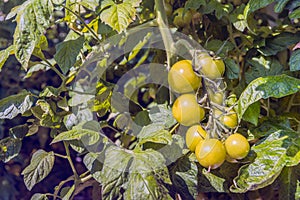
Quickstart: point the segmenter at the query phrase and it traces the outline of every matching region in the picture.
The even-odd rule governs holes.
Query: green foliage
[[[300,147],[299,133],[300,127],[300,80],[299,74],[300,66],[299,33],[300,5],[298,0],[239,0],[229,1],[207,0],[122,0],[90,0],[74,1],[28,0],[12,8],[10,12],[2,12],[7,21],[1,24],[0,39],[12,37],[0,50],[0,70],[6,82],[6,73],[10,70],[22,80],[17,87],[10,83],[0,88],[0,118],[3,125],[0,130],[0,159],[7,166],[24,159],[22,178],[29,192],[42,180],[52,177],[52,168],[63,159],[69,164],[72,175],[55,186],[53,194],[31,194],[32,200],[61,199],[73,199],[88,187],[93,187],[93,199],[196,199],[207,194],[216,200],[224,196],[238,199],[251,198],[252,191],[275,190],[281,199],[300,199],[300,187],[299,177]],[[194,57],[196,52],[207,52],[214,61],[221,59],[225,65],[225,75],[212,81],[202,74],[202,84],[196,92],[198,102],[205,110],[205,118],[200,124],[207,132],[209,136],[224,141],[230,134],[238,132],[248,137],[251,145],[250,153],[242,160],[227,159],[218,169],[202,168],[194,153],[189,151],[185,144],[185,133],[188,127],[181,126],[173,117],[172,105],[179,94],[173,93],[168,86],[168,71],[177,60],[191,59],[196,73],[199,66]],[[226,107],[232,107],[238,114],[238,126],[230,129],[213,117],[214,108],[223,111]],[[173,21],[179,7],[191,14],[192,21],[185,22],[178,28]],[[224,94],[220,103],[211,102],[211,95]],[[0,185],[6,196],[16,191]],[[20,63],[20,69],[14,66],[13,57]],[[24,152],[32,155],[30,163],[25,162],[30,159]],[[9,2],[0,2],[0,9]],[[12,36],[5,35],[7,30],[11,30]],[[29,144],[30,139],[35,141],[34,147]],[[5,23],[12,24],[11,19],[15,24],[8,28]],[[42,149],[35,149],[38,142]],[[26,90],[18,89],[24,85]],[[0,183],[3,177],[0,172]],[[165,8],[169,8],[167,16]]]
[[[26,91],[23,91],[15,95],[12,95],[10,96],[0,100],[0,119],[11,119],[15,117],[19,114],[22,114],[27,111],[32,107],[33,103],[33,97],[31,93]]]
[[[46,152],[43,150],[37,150],[33,155],[30,164],[22,171],[22,175],[24,175],[24,182],[28,190],[31,190],[36,184],[44,179],[51,171],[53,167],[55,159],[54,152]]]

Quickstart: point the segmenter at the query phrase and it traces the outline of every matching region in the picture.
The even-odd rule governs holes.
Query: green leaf
[[[0,119],[11,119],[15,117],[19,114],[22,114],[27,111],[32,107],[33,103],[33,98],[31,93],[24,90],[18,94],[7,97],[0,100]]]
[[[24,182],[28,190],[31,190],[36,184],[44,179],[51,171],[53,167],[55,159],[54,152],[46,152],[43,150],[37,150],[33,155],[30,164],[22,171],[22,175],[24,175]]]
[[[170,172],[172,183],[173,185],[180,194],[183,199],[195,199],[198,193],[198,168],[195,162],[191,159],[190,160],[190,156],[185,155],[177,160],[170,168]]]
[[[277,4],[275,5],[274,10],[276,13],[281,13],[285,7],[286,5],[290,0],[276,0]]]
[[[42,126],[54,128],[59,128],[61,124],[62,118],[63,117],[59,115],[55,112],[57,108],[56,107],[55,102],[54,102],[51,100],[46,101],[46,100],[39,99],[36,103],[36,106],[31,109],[31,111],[35,117],[39,119],[40,121],[40,125]]]
[[[71,185],[73,186],[67,188],[65,186],[65,188],[62,189],[65,189],[66,188],[66,191],[64,192],[67,192],[63,195],[60,195],[63,197],[62,200],[69,200],[73,193],[75,189],[75,185]]]
[[[85,129],[73,127],[73,129],[65,132],[63,132],[56,136],[51,143],[51,144],[56,143],[62,141],[67,141],[78,140],[82,142],[86,145],[92,145],[98,142],[100,138],[100,133],[92,130]]]
[[[7,162],[9,161],[18,155],[21,149],[22,143],[22,141],[18,138],[14,138],[8,137],[1,140],[0,141],[0,160],[5,161],[3,162]]]
[[[229,79],[238,79],[239,77],[240,69],[239,65],[235,62],[235,60],[227,58],[224,60],[226,67],[226,72],[225,70],[226,76]]]
[[[240,120],[248,108],[249,106],[258,101],[261,99],[266,99],[270,97],[279,98],[290,95],[299,91],[300,89],[300,79],[298,79],[282,74],[284,75],[272,76],[258,78],[251,82],[247,87],[242,93],[238,101],[237,111]]]
[[[112,94],[111,88],[105,86],[103,83],[99,82],[98,82],[96,86],[96,91],[95,98],[92,99],[88,101],[88,103],[90,106],[92,111],[97,112],[98,116],[101,117],[105,115],[109,110],[111,105],[110,103],[110,99]]]
[[[233,8],[232,4],[223,4],[217,1],[209,1],[207,5],[203,8],[203,13],[206,14],[214,12],[212,11],[216,12],[214,14],[219,20],[223,17],[228,17],[230,12],[234,9]]]
[[[13,138],[17,138],[21,139],[25,137],[25,136],[28,132],[29,131],[29,127],[28,124],[24,124],[22,125],[18,125],[14,127],[9,129],[10,136]]]
[[[300,182],[298,179],[297,181],[297,187],[295,195],[295,199],[298,200],[300,199]]]
[[[104,160],[102,152],[98,153],[89,152],[89,153],[84,156],[83,162],[88,170],[89,170],[92,175],[94,179],[100,183],[101,183],[101,172],[103,165],[102,161]]]
[[[26,0],[21,6],[14,10],[10,17],[17,15],[15,21],[16,19],[17,24],[14,35],[14,42],[13,42],[15,49],[15,55],[17,59],[22,65],[23,68],[26,69],[28,68],[28,63],[36,45],[38,45],[40,38],[44,33],[45,29],[50,26],[50,20],[53,13],[53,6],[50,0]]]
[[[24,79],[31,77],[35,72],[42,71],[46,71],[50,69],[51,69],[49,65],[44,61],[40,61],[42,62],[37,62],[29,63],[29,67],[30,67],[25,76],[24,75]],[[54,59],[49,59],[48,62],[52,65],[54,66],[56,63]]]
[[[253,12],[261,8],[265,7],[275,1],[273,0],[251,0],[248,2],[249,8],[249,12]]]
[[[96,11],[96,9],[99,5],[99,1],[97,0],[81,0],[83,1],[79,1],[78,4],[79,4],[89,9],[89,10]]]
[[[202,170],[202,174],[207,178],[211,185],[214,189],[215,191],[220,192],[227,192],[227,188],[225,188],[225,181],[227,181],[223,178],[214,174],[215,173],[209,172],[204,168]]]
[[[280,175],[278,180],[279,186],[279,192],[278,190],[279,195],[279,199],[297,199],[296,194],[295,195],[297,188],[297,181],[299,181],[300,179],[300,165],[293,167],[285,167]]]
[[[279,75],[283,73],[284,68],[277,59],[273,58],[260,56],[261,57],[255,57],[250,60],[247,60],[247,62],[250,66],[247,70],[245,74],[245,77],[246,83],[249,83],[255,79],[261,77],[276,75]]]
[[[172,140],[172,136],[170,132],[169,131],[164,129],[164,127],[159,124],[149,124],[151,125],[144,126],[140,132],[137,136],[139,140],[139,144],[141,144],[141,145],[147,142],[150,142],[164,144],[171,144]]]
[[[205,48],[214,52],[219,52],[218,55],[222,57],[226,56],[228,52],[234,49],[234,45],[230,42],[228,41],[214,40],[210,40],[205,46]]]
[[[153,123],[162,125],[166,128],[168,129],[172,127],[177,123],[172,114],[172,112],[170,108],[166,105],[165,104],[162,104],[155,106],[150,109],[149,113],[149,117]]]
[[[9,55],[13,54],[14,50],[14,46],[9,46],[9,47],[5,49],[0,51],[0,72],[2,68],[9,56]]]
[[[200,8],[201,5],[206,5],[206,1],[204,0],[188,0],[185,4],[185,8],[184,6],[185,12],[190,9],[198,10],[196,9]]]
[[[265,56],[268,56],[275,55],[279,52],[285,50],[291,45],[295,44],[295,43],[299,42],[300,38],[300,34],[299,32],[295,34],[286,32],[284,32],[271,38],[267,38],[265,42],[266,46],[261,47],[257,50]]]
[[[135,151],[128,151],[115,146],[112,146],[107,149],[103,166],[102,175],[103,199],[118,199],[122,197],[121,191],[124,190],[124,199],[171,199],[162,183],[170,183],[170,181],[164,158],[161,154],[153,150],[149,150],[143,151],[139,150]]]
[[[256,102],[251,105],[250,105],[246,111],[243,116],[243,120],[247,121],[255,125],[256,127],[258,123],[258,119],[260,114],[260,102],[258,101]]]
[[[142,0],[125,0],[121,3],[118,3],[118,4],[111,0],[106,0],[102,1],[101,6],[102,11],[100,15],[101,20],[106,24],[107,24],[115,30],[119,32],[119,33],[125,30],[129,25],[135,19],[136,11],[136,7],[138,7],[141,1]]]
[[[278,177],[282,170],[286,166],[290,166],[292,159],[293,165],[297,165],[300,160],[299,156],[300,154],[300,143],[295,141],[298,139],[298,133],[293,131],[285,130],[280,130],[270,134],[269,136],[259,143],[258,143],[251,148],[256,154],[256,157],[253,163],[244,166],[240,168],[238,175],[234,180],[234,185],[229,189],[233,192],[241,193],[245,192],[249,190],[256,190],[267,186],[273,183],[276,178]],[[295,153],[294,151],[295,147],[297,149]],[[297,161],[294,161],[294,158],[297,158]],[[292,150],[294,152],[289,152]]]
[[[300,8],[296,9],[289,14],[289,18],[292,19],[296,19],[300,18],[300,9],[298,9]]]
[[[54,58],[57,63],[64,74],[66,74],[69,70],[75,63],[77,59],[78,54],[79,54],[81,49],[82,49],[84,41],[84,37],[82,36],[78,38],[79,39],[65,41],[56,45],[56,53],[54,56]]]
[[[45,87],[43,91],[39,94],[39,97],[58,97],[61,91],[61,88],[56,88],[52,86],[49,86]]]
[[[48,198],[46,194],[36,193],[31,197],[31,200],[48,200]]]
[[[299,71],[300,69],[300,50],[295,50],[297,51],[293,51],[289,61],[290,71]]]

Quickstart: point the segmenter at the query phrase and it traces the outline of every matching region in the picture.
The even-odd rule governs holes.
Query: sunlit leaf
[[[46,194],[36,193],[31,197],[31,200],[48,200],[48,198]]]
[[[161,154],[153,150],[149,150],[143,151],[139,150],[133,151],[127,151],[118,147],[113,146],[107,149],[102,172],[103,196],[104,199],[113,199],[122,197],[121,191],[124,189],[124,199],[160,199],[158,198],[167,199],[171,199],[166,189],[162,183],[170,183],[170,181],[167,169],[165,165],[165,160]],[[119,159],[112,159],[117,158]]]
[[[111,0],[103,0],[101,4],[101,9],[103,10],[100,15],[101,20],[107,24],[120,33],[120,32],[124,31],[135,18],[136,12],[136,7],[138,7],[141,1],[142,0],[125,0],[121,3],[118,3],[118,4]]]
[[[231,186],[230,190],[233,192],[241,193],[245,192],[249,190],[256,190],[267,186],[273,183],[280,173],[285,166],[290,166],[290,164],[297,165],[300,161],[300,144],[298,141],[298,147],[296,141],[298,137],[298,133],[291,131],[287,130],[279,130],[271,134],[266,138],[259,143],[258,143],[251,148],[256,154],[255,160],[251,163],[244,166],[240,168],[238,176],[234,180],[234,185]]]
[[[34,99],[31,93],[24,90],[18,94],[7,97],[0,100],[0,119],[11,119],[15,117],[19,114],[22,114],[27,111],[32,107]]]
[[[31,190],[36,184],[44,179],[51,171],[53,167],[55,159],[54,152],[46,152],[43,150],[37,150],[33,155],[30,164],[22,171],[22,175],[24,175],[24,182],[28,190]]]
[[[5,49],[0,51],[0,72],[2,68],[9,56],[10,55],[14,52],[14,46],[9,46],[9,47]]]
[[[167,128],[170,128],[176,124],[176,121],[173,116],[172,113],[171,109],[165,105],[161,104],[156,106],[155,106],[150,109],[149,113],[149,117],[153,123],[158,124],[160,124]]]
[[[251,105],[261,99],[266,99],[270,97],[280,98],[286,96],[290,95],[299,91],[300,89],[300,79],[295,78],[285,75],[279,75],[277,76],[271,76],[258,78],[251,82],[247,87],[242,93],[238,101],[238,105],[237,108],[239,119],[241,119],[244,114],[250,105]]]
[[[61,133],[56,136],[51,143],[56,143],[62,141],[66,141],[79,140],[83,142],[84,144],[88,145],[92,145],[99,141],[100,137],[100,133],[97,132],[92,130],[76,128],[73,128],[72,130],[64,132]]]
[[[143,144],[147,142],[150,142],[164,144],[171,144],[172,140],[172,136],[170,132],[169,131],[164,129],[164,127],[159,124],[149,124],[151,125],[144,126],[140,132],[137,136],[139,139],[139,144]]]
[[[26,69],[28,68],[28,63],[36,45],[38,45],[40,38],[44,33],[45,29],[50,26],[50,20],[53,13],[53,6],[51,0],[27,0],[21,5],[12,11],[12,13],[9,17],[16,15],[15,21],[16,19],[17,24],[14,35],[14,42],[13,42],[15,49],[15,55],[17,59],[22,65],[23,68]]]

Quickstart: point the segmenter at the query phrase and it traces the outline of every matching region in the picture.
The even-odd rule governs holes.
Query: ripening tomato
[[[225,108],[226,112],[224,113],[221,111],[217,109],[214,110],[215,117],[220,119],[218,120],[224,125],[229,128],[235,128],[238,124],[238,120],[237,113],[233,110],[229,110],[229,108]]]
[[[217,59],[210,56],[210,55],[206,53],[202,53],[197,57],[198,63],[196,63],[200,68],[200,72],[205,76],[210,79],[214,79],[221,78],[223,75],[225,71],[225,66],[224,62],[220,59]]]
[[[175,26],[179,27],[183,27],[187,26],[191,23],[192,19],[192,14],[190,10],[188,10],[185,12],[184,13],[184,8],[177,8],[179,9],[175,10],[174,14],[175,16],[173,22]]]
[[[207,140],[200,141],[196,147],[195,152],[196,157],[201,166],[208,168],[215,169],[222,165],[225,160],[226,156],[226,151],[224,146],[222,142],[217,139],[205,139]]]
[[[214,102],[216,104],[221,105],[223,104],[224,94],[222,91],[218,92],[211,92],[213,91],[209,92],[209,97],[210,101]]]
[[[202,125],[194,125],[189,128],[186,133],[186,144],[190,151],[194,152],[196,147],[199,142],[205,139],[207,134],[205,130],[200,126]]]
[[[198,103],[195,94],[183,94],[176,99],[172,107],[172,113],[175,119],[181,124],[185,126],[190,126],[198,123],[203,119],[205,115],[205,111],[204,110]]]
[[[200,87],[201,85],[201,78],[197,76],[193,70],[192,63],[192,61],[188,60],[183,60],[176,62],[171,68],[168,74],[168,81],[170,86],[172,90],[178,93],[189,93],[194,91]]]
[[[238,133],[235,133],[231,135],[225,140],[225,148],[228,155],[232,158],[237,159],[241,159],[245,158],[248,154],[250,150],[250,146],[249,143],[246,138],[242,135]]]

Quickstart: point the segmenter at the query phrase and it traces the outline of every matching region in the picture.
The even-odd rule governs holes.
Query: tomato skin
[[[184,8],[177,8],[179,9],[175,10],[174,14],[175,16],[173,20],[174,25],[178,27],[183,27],[187,26],[191,23],[192,19],[192,14],[190,10],[187,10],[184,14]]]
[[[185,126],[191,126],[195,124],[197,124],[203,119],[205,115],[205,111],[204,110],[197,102],[195,94],[183,94],[176,99],[172,107],[172,113],[174,118],[181,124]]]
[[[224,144],[225,144],[226,151],[229,156],[234,159],[241,159],[245,158],[248,154],[250,150],[250,146],[249,143],[246,138],[242,135],[238,133],[235,133],[231,135],[226,139]]]
[[[238,124],[238,120],[237,113],[233,110],[229,110],[229,108],[226,108],[226,113],[221,112],[223,111],[217,110],[219,109],[214,110],[215,117],[218,118],[219,118],[220,122],[227,127],[232,129],[236,127]]]
[[[211,101],[219,105],[222,105],[223,104],[224,94],[223,92],[219,92],[213,93],[211,90],[209,93],[210,102]]]
[[[188,60],[183,60],[176,62],[171,68],[168,74],[168,81],[170,86],[172,90],[178,93],[189,93],[194,91],[200,87],[201,85],[201,78],[197,76],[193,69],[192,65],[192,61]]]
[[[186,133],[186,144],[190,151],[194,152],[196,147],[199,142],[205,139],[207,134],[205,130],[200,126],[202,125],[194,125],[189,128]]]
[[[198,55],[198,61],[197,65],[201,66],[200,67],[200,72],[208,78],[213,80],[214,79],[220,78],[224,75],[225,69],[225,65],[223,61],[219,59],[216,59],[212,57],[206,53],[201,53],[203,54]]]
[[[201,166],[208,168],[215,169],[219,167],[224,163],[226,156],[226,151],[224,146],[222,142],[217,139],[205,139],[207,140],[200,141],[196,147],[195,152],[196,157]]]

